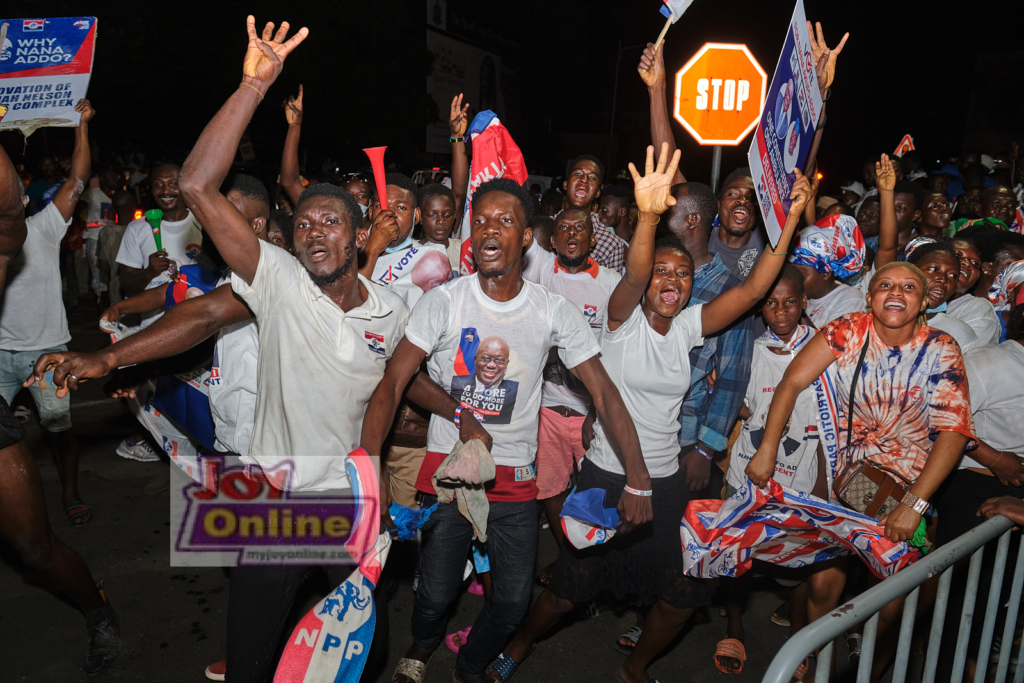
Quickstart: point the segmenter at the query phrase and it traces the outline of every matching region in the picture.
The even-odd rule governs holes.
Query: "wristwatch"
[[[922,515],[930,508],[929,501],[921,499],[908,491],[900,502],[920,515]]]

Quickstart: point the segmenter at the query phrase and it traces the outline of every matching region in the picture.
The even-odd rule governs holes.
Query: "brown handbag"
[[[408,448],[425,448],[427,444],[427,434],[429,426],[429,414],[422,413],[417,407],[403,401],[395,418],[389,437],[390,445]]]
[[[834,483],[833,490],[836,497],[847,507],[878,520],[889,514],[901,503],[906,491],[898,481],[884,470],[868,461],[863,461],[846,470]],[[870,340],[868,336],[860,355],[854,374],[850,389],[847,440],[847,453],[849,456],[852,440],[852,421],[855,392],[861,370]]]

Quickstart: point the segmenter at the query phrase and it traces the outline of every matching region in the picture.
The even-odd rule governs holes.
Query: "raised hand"
[[[307,36],[309,32],[305,26],[285,42],[289,26],[288,22],[282,22],[276,34],[273,33],[274,23],[269,21],[264,28],[261,37],[257,36],[254,17],[250,14],[247,18],[248,45],[243,63],[243,77],[254,81],[253,85],[260,84],[259,91],[263,94],[280,73],[285,59]]]
[[[818,64],[823,56],[826,60],[824,66],[824,81],[822,81],[822,73],[818,74],[820,87],[823,91],[833,83],[835,70],[836,59],[843,49],[849,36],[848,31],[835,48],[829,48],[826,44],[820,22],[816,22],[814,28],[808,20],[807,25],[814,63]]]
[[[893,192],[896,182],[896,175],[892,164],[887,154],[882,153],[880,161],[875,163],[875,178],[876,188],[881,192]]]
[[[449,122],[451,137],[458,138],[464,137],[468,128],[469,119],[468,118],[469,103],[463,104],[463,94],[460,94],[453,99],[451,104]]]
[[[291,125],[301,124],[303,113],[303,87],[300,83],[297,96],[291,96],[284,102],[284,106],[287,123]]]
[[[798,169],[794,169],[796,179],[791,190],[790,197],[791,202],[790,213],[801,212],[813,195],[810,182],[807,177]]]
[[[87,123],[92,120],[95,115],[95,111],[92,107],[90,101],[87,99],[80,99],[75,107],[75,111],[81,114],[81,123]]]
[[[389,244],[398,239],[400,232],[395,213],[392,209],[380,211],[374,216],[364,250],[369,254],[380,255]]]
[[[675,150],[670,163],[668,159],[668,144],[663,142],[657,166],[654,165],[654,146],[648,146],[645,168],[645,174],[642,178],[631,161],[628,166],[634,181],[634,192],[639,211],[646,213],[660,215],[677,202],[671,194],[671,189],[680,157],[680,150]]]
[[[648,87],[652,87],[660,83],[664,83],[666,79],[663,55],[664,41],[662,41],[662,45],[655,50],[654,43],[648,43],[644,50],[638,67],[638,71],[643,81]]]

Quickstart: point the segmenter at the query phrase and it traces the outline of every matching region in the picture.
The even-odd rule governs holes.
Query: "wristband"
[[[923,515],[930,507],[928,501],[922,499],[908,491],[900,502],[910,508],[919,515]]]
[[[467,139],[465,136],[461,137],[454,137],[450,136],[449,139],[450,143],[465,143]]]
[[[699,443],[695,445],[695,450],[701,455],[705,458],[709,460],[713,459],[713,453],[709,453],[704,450]]]
[[[241,81],[240,85],[242,86],[249,87],[260,95],[261,101],[265,97],[263,93],[259,91],[259,89],[247,83]]]
[[[643,222],[653,226],[659,223],[660,219],[660,214],[656,214],[640,211],[638,211],[638,223]],[[653,219],[650,217],[653,216]]]
[[[649,497],[653,495],[653,490],[643,490],[635,489],[625,484],[623,488],[625,492],[635,496],[645,497]]]
[[[453,420],[456,427],[461,427],[461,419],[460,417],[464,407],[460,404],[455,410]]]

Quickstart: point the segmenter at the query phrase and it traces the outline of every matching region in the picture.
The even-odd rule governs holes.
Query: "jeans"
[[[102,282],[101,275],[98,265],[98,256],[97,252],[99,242],[98,237],[95,239],[84,239],[85,256],[90,270],[90,287],[95,295],[107,291],[107,285]]]
[[[538,528],[535,500],[520,502],[490,502],[486,547],[491,565],[492,590],[474,624],[466,642],[458,652],[456,670],[464,681],[480,676],[502,650],[512,632],[526,613],[530,602]],[[458,512],[458,506],[454,503],[438,506],[424,527],[420,559],[421,579],[416,593],[412,618],[412,632],[416,648],[432,653],[441,643],[445,635],[447,610],[456,597],[470,550],[473,534],[472,525]],[[421,506],[426,508],[437,502],[437,496],[423,495]]]
[[[58,433],[70,430],[72,426],[70,411],[70,393],[62,398],[57,398],[56,389],[52,380],[53,370],[45,372],[43,380],[28,387],[37,407],[42,427],[49,432]],[[31,373],[37,360],[46,353],[67,351],[67,345],[61,345],[56,347],[34,351],[22,351],[0,350],[0,394],[10,405],[22,389],[22,384]]]

